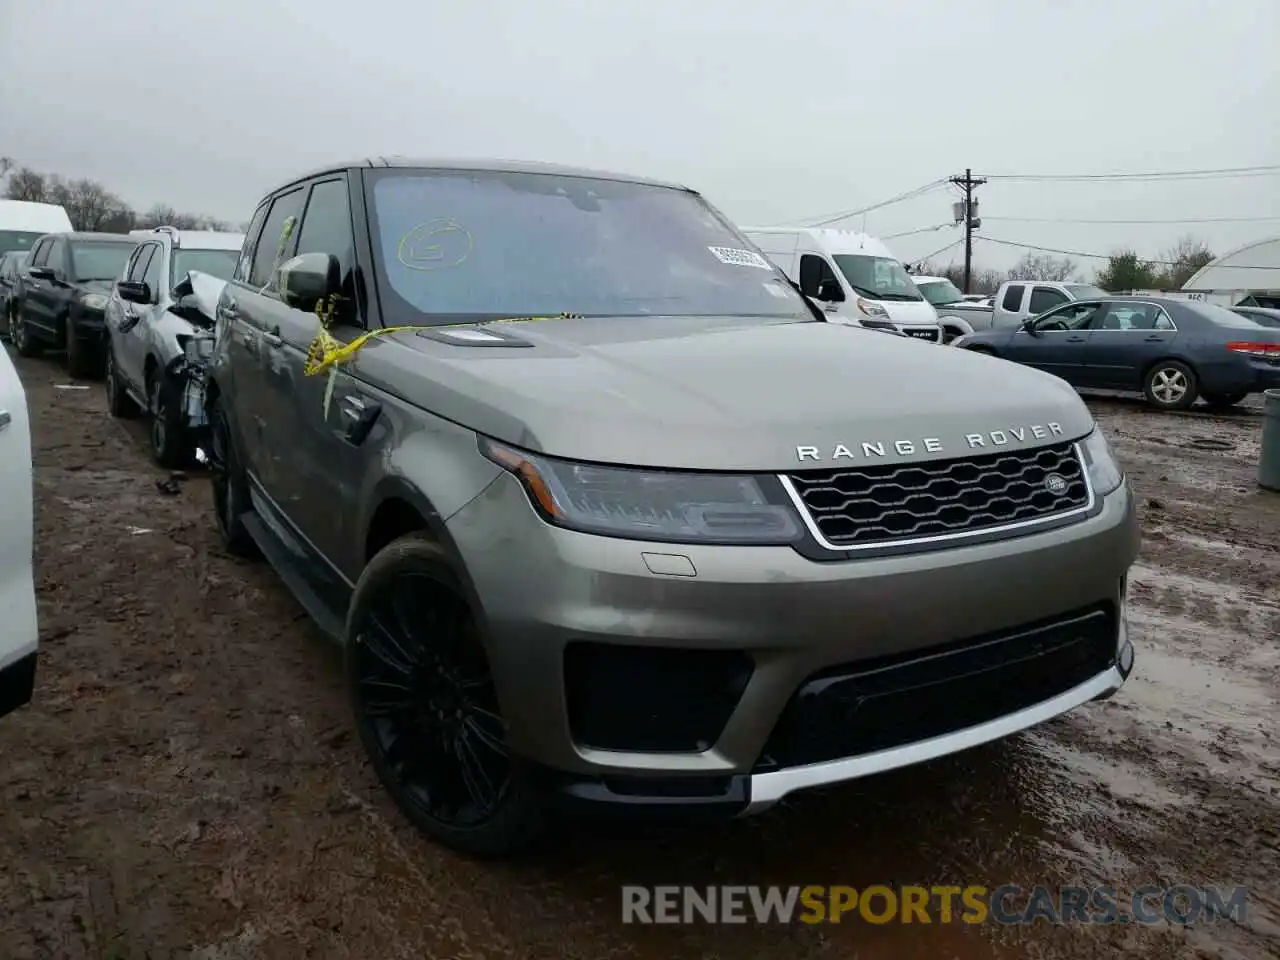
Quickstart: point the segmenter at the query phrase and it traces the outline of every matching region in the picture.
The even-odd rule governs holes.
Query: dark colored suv
[[[46,348],[66,350],[66,367],[73,377],[91,377],[100,374],[105,334],[104,309],[114,281],[118,280],[138,240],[125,235],[100,233],[64,233],[45,235],[35,242],[24,270],[22,295],[12,322],[11,337],[21,356],[36,356]]]

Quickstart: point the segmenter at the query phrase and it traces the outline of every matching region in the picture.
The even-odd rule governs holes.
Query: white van
[[[794,227],[748,228],[741,231],[810,298],[818,302],[832,322],[871,327],[892,327],[911,337],[937,343],[942,339],[936,309],[924,298],[905,269],[882,242],[866,234],[833,229]]]
[[[60,205],[36,202],[0,199],[0,254],[12,251],[25,252],[30,250],[36,239],[46,234],[72,232],[73,226],[64,208]]]

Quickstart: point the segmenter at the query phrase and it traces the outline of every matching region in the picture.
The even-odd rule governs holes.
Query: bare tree
[[[50,201],[62,205],[76,230],[94,232],[104,231],[111,225],[118,229],[124,225],[126,230],[133,219],[127,205],[98,182],[84,178],[65,182],[58,178],[51,178],[49,189]]]
[[[1214,259],[1214,255],[1207,244],[1189,235],[1183,237],[1174,245],[1161,255],[1161,259],[1169,262],[1157,278],[1161,289],[1177,290],[1181,288],[1195,273]]]
[[[1004,279],[1004,275],[998,271],[990,269],[973,269],[971,273],[971,292],[977,294],[991,294],[997,290]],[[920,275],[946,277],[959,289],[963,286],[963,266],[951,263],[944,268],[925,262],[918,265],[915,273]]]
[[[1070,257],[1056,257],[1050,254],[1041,254],[1029,252],[1008,271],[1007,280],[1036,280],[1056,282],[1064,282],[1072,280],[1077,276],[1077,268],[1075,263]]]
[[[5,196],[9,199],[36,202],[47,202],[49,197],[48,177],[28,167],[20,167],[15,170],[11,171],[8,178]]]

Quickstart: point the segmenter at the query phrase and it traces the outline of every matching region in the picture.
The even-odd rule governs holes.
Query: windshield
[[[230,280],[240,256],[240,250],[220,250],[176,249],[172,256],[170,285],[174,286],[192,271],[202,272],[223,280]]]
[[[74,279],[83,281],[92,280],[109,281],[119,279],[126,263],[136,244],[132,241],[77,241],[71,244],[71,250]]]
[[[1110,296],[1107,292],[1093,285],[1081,284],[1065,284],[1064,289],[1072,295],[1073,299],[1080,300],[1088,300],[1104,298]]]
[[[370,207],[378,282],[390,294],[395,322],[438,324],[468,319],[558,315],[645,316],[649,315],[740,316],[812,321],[812,315],[784,277],[696,195],[674,188],[573,176],[506,172],[389,170],[372,174]]]
[[[892,301],[920,301],[924,299],[913,281],[900,262],[889,258],[863,255],[835,254],[833,258],[854,292],[869,299]]]
[[[916,281],[916,285],[926,300],[935,305],[951,304],[964,301],[964,297],[960,290],[948,279],[932,281]]]
[[[29,251],[37,239],[45,234],[41,232],[21,231],[10,231],[0,230],[0,253],[11,251]]]

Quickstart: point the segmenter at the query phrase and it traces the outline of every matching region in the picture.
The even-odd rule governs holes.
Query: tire
[[[33,335],[25,319],[19,311],[11,322],[11,338],[20,357],[32,358],[40,356],[44,349],[43,343]]]
[[[210,440],[208,454],[208,469],[212,490],[216,526],[223,546],[232,555],[246,558],[258,556],[258,549],[243,523],[242,514],[251,508],[247,480],[239,460],[233,436],[219,397],[205,408],[210,427]]]
[[[108,410],[111,416],[119,418],[131,418],[139,412],[137,405],[129,395],[120,380],[111,342],[108,338],[104,361],[104,384],[107,397]]]
[[[370,561],[355,588],[346,625],[345,664],[348,692],[359,736],[379,780],[408,819],[423,833],[449,848],[483,859],[509,858],[530,848],[542,836],[546,820],[540,792],[521,777],[505,746],[505,726],[474,619],[448,559],[439,546],[421,534],[410,534],[391,543]],[[409,624],[388,612],[393,603],[415,603]],[[391,693],[381,684],[395,683],[406,695]]]
[[[94,349],[75,336],[74,323],[69,317],[65,321],[65,366],[70,376],[77,379],[94,379],[99,375],[100,361]]]
[[[1238,392],[1226,394],[1205,394],[1203,397],[1208,406],[1214,409],[1224,409],[1229,408],[1238,404],[1248,396],[1248,392]]]
[[[1195,402],[1198,392],[1198,379],[1192,369],[1184,363],[1174,360],[1162,360],[1152,365],[1145,374],[1143,382],[1143,392],[1148,402],[1158,408],[1166,410],[1184,410],[1190,408]]]
[[[149,411],[150,415],[149,442],[153,458],[161,467],[178,468],[189,465],[194,453],[189,434],[182,422],[180,397],[174,387],[173,380],[162,371],[157,371],[149,385]]]

